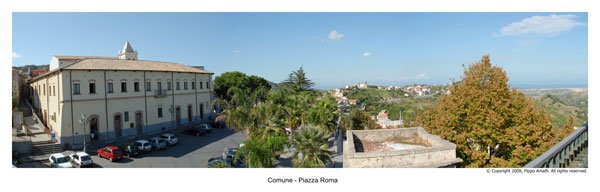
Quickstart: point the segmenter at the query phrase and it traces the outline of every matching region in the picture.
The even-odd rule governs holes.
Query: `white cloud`
[[[17,54],[16,52],[12,52],[12,57],[13,59],[20,58],[21,58],[21,55]]]
[[[362,54],[364,57],[368,57],[371,56],[371,53],[369,52],[365,52]]]
[[[568,31],[578,26],[584,25],[583,23],[577,20],[577,16],[573,15],[553,15],[546,16],[535,16],[527,18],[517,22],[514,22],[508,25],[501,28],[499,36],[533,35],[554,36],[559,34],[562,32]]]
[[[345,35],[335,30],[333,30],[329,33],[328,38],[333,41],[337,41],[341,40],[344,36]]]
[[[428,79],[429,78],[426,73],[421,73],[423,74],[419,74],[416,79]]]
[[[234,55],[235,54],[238,54],[242,52],[239,50],[233,50]]]

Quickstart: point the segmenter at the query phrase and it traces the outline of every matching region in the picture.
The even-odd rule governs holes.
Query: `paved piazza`
[[[235,132],[229,129],[223,129],[213,128],[212,133],[202,136],[193,136],[181,134],[176,134],[180,142],[176,145],[165,149],[144,154],[131,158],[124,158],[118,161],[114,162],[93,155],[94,167],[102,168],[207,168],[209,158],[220,156],[226,147],[232,148],[237,146],[246,139],[245,135],[239,132]],[[28,163],[20,165],[19,167],[48,167],[49,162],[40,163]]]

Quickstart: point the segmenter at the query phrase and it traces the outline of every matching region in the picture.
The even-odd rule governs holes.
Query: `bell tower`
[[[137,51],[133,49],[129,42],[130,41],[126,41],[126,42],[122,50],[119,52],[118,57],[119,59],[126,60],[136,60],[138,59],[138,55]]]

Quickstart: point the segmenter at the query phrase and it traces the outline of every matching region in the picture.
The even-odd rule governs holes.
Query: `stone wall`
[[[344,167],[365,168],[420,167],[451,167],[463,161],[456,157],[455,144],[428,133],[421,127],[415,128],[384,129],[382,130],[349,130],[347,133],[348,137],[344,152]],[[386,138],[396,136],[407,137],[411,137],[416,134],[421,138],[428,141],[431,145],[430,147],[402,150],[370,152],[356,152],[355,140],[361,141],[379,142],[384,141]]]

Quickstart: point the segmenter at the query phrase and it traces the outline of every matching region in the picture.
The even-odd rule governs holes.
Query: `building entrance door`
[[[204,106],[205,105],[201,104],[199,106],[200,111],[199,109],[200,113],[199,115],[200,117],[200,121],[203,121],[204,119]]]
[[[181,111],[180,107],[176,107],[176,112],[175,110],[176,118],[176,127],[180,127],[181,123]]]
[[[121,137],[122,135],[122,126],[121,115],[116,115],[114,118],[114,125],[115,137]]]
[[[142,137],[143,136],[142,123],[142,114],[141,112],[137,112],[135,115],[135,128],[136,126],[137,135],[138,137]]]
[[[192,122],[192,117],[193,119],[192,114],[192,107],[190,104],[188,107],[188,115],[187,113],[188,119],[188,124]]]
[[[43,124],[47,126],[47,121],[48,117],[47,110],[44,110],[43,115]]]
[[[93,117],[91,118],[90,119],[90,123],[89,121],[90,125],[90,133],[94,133],[94,138],[91,139],[95,139],[98,138],[98,117]],[[83,134],[88,134],[86,133],[85,133]]]

